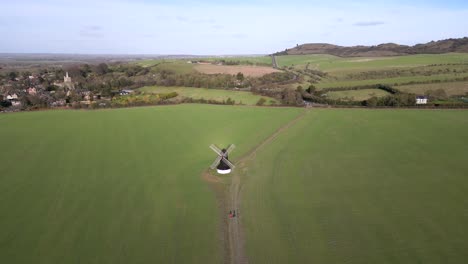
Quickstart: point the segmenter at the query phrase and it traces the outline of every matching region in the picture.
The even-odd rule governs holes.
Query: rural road
[[[279,135],[283,132],[288,129],[305,116],[309,111],[308,109],[303,112],[290,122],[282,126],[267,138],[245,155],[236,161],[236,168],[232,174],[231,181],[227,190],[226,197],[227,195],[225,208],[228,210],[234,209],[239,210],[241,206],[242,186],[241,179],[248,163],[255,159],[256,152],[271,142]],[[237,217],[222,222],[228,224],[227,228],[222,229],[228,233],[223,236],[227,238],[228,245],[224,246],[229,252],[224,253],[229,257],[227,263],[236,264],[243,264],[248,263],[248,261],[245,249],[245,239],[241,223],[241,220],[243,216],[242,211],[238,211]],[[223,217],[227,217],[225,213]]]

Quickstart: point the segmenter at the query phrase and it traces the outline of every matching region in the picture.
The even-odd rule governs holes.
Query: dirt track
[[[241,206],[242,186],[241,178],[244,174],[247,166],[249,162],[255,159],[257,151],[275,139],[280,134],[302,119],[309,110],[305,111],[288,123],[282,126],[271,135],[237,161],[235,161],[236,167],[232,174],[231,181],[222,187],[221,180],[214,180],[219,177],[211,175],[205,171],[202,178],[207,181],[215,192],[218,200],[218,207],[220,211],[220,225],[222,248],[224,252],[224,263],[238,264],[248,263],[245,247],[245,238],[241,223],[241,219],[244,215],[239,210]],[[228,219],[227,212],[232,209],[236,209],[238,213],[236,218]]]

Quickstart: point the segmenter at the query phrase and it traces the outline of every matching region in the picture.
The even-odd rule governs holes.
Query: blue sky
[[[0,53],[72,53],[105,54],[201,54],[206,55],[229,54],[266,54],[292,47],[296,44],[317,42],[344,45],[371,45],[389,42],[404,44],[413,44],[448,38],[468,37],[468,1],[448,0],[444,1],[430,0],[397,1],[365,0],[349,2],[341,0],[315,1],[291,0],[287,1],[243,0],[232,1],[226,0],[205,0],[193,1],[183,0],[163,1],[141,0],[83,0],[77,1],[61,0],[0,0]]]

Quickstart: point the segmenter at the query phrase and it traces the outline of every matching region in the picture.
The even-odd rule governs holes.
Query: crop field
[[[237,65],[230,66],[224,65],[201,64],[194,67],[197,71],[207,74],[227,74],[234,75],[240,72],[247,76],[256,77],[260,77],[267,74],[275,72],[279,72],[280,71],[271,67],[259,66]]]
[[[379,89],[361,89],[363,90],[358,90],[338,91],[334,91],[328,92],[326,93],[327,97],[327,98],[336,100],[339,99],[354,101],[361,101],[366,100],[372,97],[381,97],[386,96],[391,94],[387,92]]]
[[[462,263],[467,259],[468,215],[468,182],[467,173],[468,111],[377,110],[323,110],[310,110],[303,118],[273,141],[258,151],[243,175],[242,219],[245,227],[247,252],[251,263]]]
[[[201,173],[214,159],[213,152],[207,147],[212,143],[223,146],[233,142],[238,146],[231,156],[234,160],[257,144],[284,123],[293,118],[302,110],[291,108],[263,108],[199,105],[178,105],[94,111],[50,111],[6,114],[0,116],[0,135],[2,140],[0,186],[0,263],[220,263],[219,217],[213,192],[201,178]]]
[[[170,87],[152,86],[148,86],[139,89],[140,91],[148,93],[162,93],[177,92],[179,96],[188,98],[199,99],[203,98],[208,100],[225,101],[229,98],[235,101],[236,104],[240,103],[248,105],[255,105],[260,98],[266,99],[266,105],[274,103],[278,103],[276,99],[268,97],[253,94],[253,93],[245,91],[224,90],[218,89],[197,88],[185,87]]]

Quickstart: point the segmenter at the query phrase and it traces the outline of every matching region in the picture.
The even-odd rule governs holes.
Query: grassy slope
[[[240,61],[242,65],[242,63],[247,62],[255,64],[272,64],[272,60],[270,56],[255,56],[247,57],[243,56],[245,57],[222,57],[206,58],[202,60],[213,61],[221,60],[230,61]]]
[[[140,91],[154,93],[164,93],[176,91],[180,95],[184,97],[188,97],[196,99],[204,98],[205,99],[212,99],[220,101],[226,100],[230,98],[236,101],[236,103],[240,103],[242,101],[243,104],[250,105],[255,105],[259,99],[263,97],[267,100],[265,104],[270,104],[270,100],[277,102],[275,99],[258,95],[252,94],[251,92],[241,91],[224,90],[218,89],[197,88],[183,87],[169,87],[151,86],[140,88]]]
[[[448,83],[441,83],[427,84],[405,85],[396,87],[397,89],[408,92],[419,94],[424,94],[426,91],[431,90],[444,89],[448,96],[455,95],[464,95],[468,93],[468,82],[450,82]]]
[[[242,154],[298,113],[301,109],[285,109],[234,107],[202,105],[167,106],[95,111],[54,111],[0,115],[0,136],[2,140],[0,187],[0,263],[220,263],[217,232],[218,217],[213,193],[200,178],[200,174],[215,158],[208,146],[211,142],[223,145],[234,142],[238,146],[232,158]]]
[[[245,178],[242,215],[246,227],[248,252],[251,263],[463,263],[468,257],[467,199],[468,187],[467,171],[468,111],[366,110],[313,110],[305,118],[258,153]]]
[[[370,98],[375,96],[376,97],[381,97],[386,96],[391,94],[387,92],[379,89],[363,89],[361,90],[340,91],[332,92],[327,92],[327,98],[332,99],[350,99],[354,101],[362,101]]]
[[[349,70],[374,70],[378,68],[412,67],[436,64],[468,63],[468,54],[454,53],[449,54],[423,55],[399,56],[395,57],[357,58],[342,58],[330,55],[295,55],[281,56],[277,57],[277,61],[281,67],[295,65],[300,65],[310,63],[310,68],[317,68],[324,71],[331,72]]]
[[[358,80],[336,81],[328,81],[317,84],[316,85],[317,88],[348,87],[369,85],[384,84],[392,85],[407,84],[411,82],[420,82],[437,81],[448,82],[454,79],[468,77],[468,73],[464,73],[462,74],[440,74],[428,76],[418,76],[402,77],[379,79]]]

